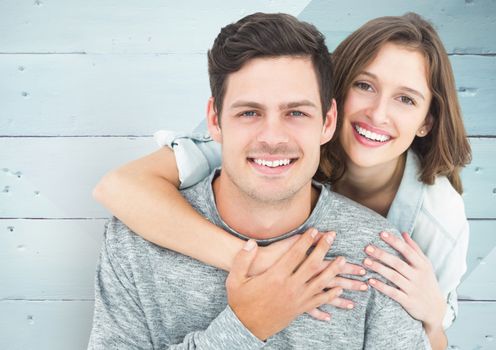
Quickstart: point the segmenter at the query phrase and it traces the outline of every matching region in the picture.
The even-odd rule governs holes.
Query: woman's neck
[[[406,153],[391,162],[373,167],[360,167],[348,161],[345,176],[333,185],[333,190],[375,211],[386,218],[392,202],[396,194],[402,179],[406,158]]]

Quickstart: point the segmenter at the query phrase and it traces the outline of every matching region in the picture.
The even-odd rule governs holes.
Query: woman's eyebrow
[[[425,98],[423,94],[417,90],[414,89],[406,86],[401,86],[400,89],[407,91],[415,95],[416,95],[422,99],[425,100]],[[369,76],[370,77],[376,80],[378,80],[378,77],[374,74],[370,72],[366,71],[363,71],[359,73],[358,76],[363,75]]]

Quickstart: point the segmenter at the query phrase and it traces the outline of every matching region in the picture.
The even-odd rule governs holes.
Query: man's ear
[[[320,143],[322,145],[330,141],[333,136],[336,129],[337,119],[337,107],[335,99],[332,99],[330,109],[327,111],[325,120],[323,126]]]
[[[207,122],[208,130],[213,140],[219,143],[222,143],[222,136],[219,117],[215,108],[214,97],[210,97],[208,101],[207,108]]]
[[[431,114],[428,114],[425,119],[424,122],[418,130],[417,129],[416,136],[419,137],[424,137],[428,135],[428,134],[431,130],[432,129],[434,120]]]

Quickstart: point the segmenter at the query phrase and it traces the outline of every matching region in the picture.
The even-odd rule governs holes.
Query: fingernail
[[[354,305],[352,304],[348,304],[347,307],[347,309],[353,309]]]
[[[367,246],[366,249],[367,252],[371,254],[374,253],[375,249],[371,246]]]
[[[366,273],[367,272],[363,269],[362,269],[358,272],[362,275],[365,275]]]
[[[377,282],[373,279],[369,279],[369,283],[373,285],[377,284],[375,283]]]
[[[386,232],[382,232],[381,235],[383,238],[388,238],[389,236],[390,235]]]
[[[368,287],[366,284],[364,284],[360,286],[360,290],[365,291],[369,288]]]
[[[331,232],[332,233],[327,234],[325,238],[328,244],[332,244],[332,241],[333,243],[335,237],[335,233]]]
[[[317,230],[318,229],[312,228],[310,233],[312,238],[315,238],[318,232]]]
[[[335,294],[338,296],[342,294],[343,290],[342,289],[338,289],[337,293]]]
[[[329,322],[331,319],[332,318],[328,315],[327,315],[325,316],[324,317],[324,321]]]
[[[256,246],[256,242],[254,240],[250,239],[251,240],[248,240],[245,244],[243,248],[246,251],[250,251]]]
[[[368,266],[371,266],[372,265],[372,261],[370,259],[366,258],[365,260],[364,258],[364,264]]]

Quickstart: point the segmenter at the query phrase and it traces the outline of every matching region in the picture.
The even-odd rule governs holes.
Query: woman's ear
[[[433,118],[431,114],[428,114],[425,119],[424,122],[418,130],[417,129],[416,136],[419,137],[426,137],[431,130],[433,125]]]
[[[207,108],[207,124],[208,130],[213,140],[219,143],[222,143],[222,136],[220,123],[220,119],[215,108],[215,104],[214,97],[210,97],[208,101]]]

